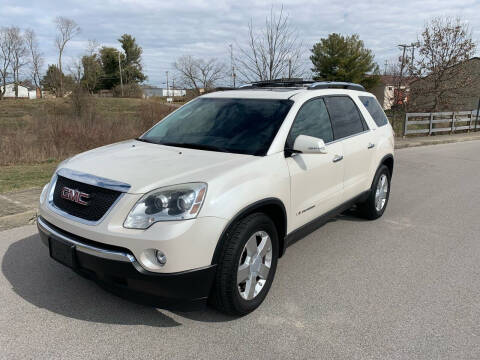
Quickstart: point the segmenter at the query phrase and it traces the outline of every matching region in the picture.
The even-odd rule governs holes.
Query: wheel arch
[[[212,263],[217,265],[221,250],[229,232],[238,221],[253,213],[258,212],[264,213],[271,218],[274,223],[277,230],[279,243],[279,258],[285,253],[285,240],[287,229],[287,214],[286,209],[282,201],[277,198],[267,198],[255,202],[247,206],[241,210],[231,219],[223,230],[215,249],[212,259]]]
[[[387,166],[387,169],[388,167],[390,173],[390,177],[392,177],[393,173],[394,163],[394,159],[393,154],[387,154],[382,158],[378,167],[382,166],[383,165]],[[377,169],[378,171],[378,168]]]

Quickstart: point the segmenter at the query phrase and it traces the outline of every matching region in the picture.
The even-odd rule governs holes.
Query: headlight
[[[185,184],[164,187],[150,192],[144,195],[135,205],[127,217],[124,223],[124,227],[138,229],[146,229],[154,223],[161,221],[181,220],[194,218],[198,215],[206,195],[207,184],[203,183],[189,183]]]

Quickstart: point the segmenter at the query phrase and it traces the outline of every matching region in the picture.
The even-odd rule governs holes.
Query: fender
[[[272,219],[274,222],[278,230],[279,244],[279,257],[281,257],[285,250],[285,238],[287,230],[287,213],[284,204],[280,199],[271,197],[273,198],[266,198],[255,202],[247,206],[238,212],[228,223],[223,230],[215,249],[212,260],[212,265],[217,264],[220,252],[229,232],[237,221],[254,212],[259,209],[272,205],[280,209],[282,219]],[[267,213],[267,215],[272,215],[271,213]]]
[[[380,160],[378,167],[377,165],[377,171],[378,169],[378,168],[388,160],[391,159],[391,163],[390,174],[391,178],[393,175],[394,162],[394,158],[393,154],[390,153],[386,155]]]
[[[370,187],[367,191],[367,195],[366,196],[373,190],[373,182],[380,166],[386,163],[386,161],[390,161],[391,159],[391,165],[390,167],[387,163],[386,166],[389,168],[390,172],[390,182],[391,184],[393,174],[394,158],[393,154],[390,153],[390,154],[385,155],[380,161],[377,167],[373,176],[372,182]]]

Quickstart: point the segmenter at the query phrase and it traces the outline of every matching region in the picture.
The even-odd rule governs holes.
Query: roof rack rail
[[[303,87],[306,85],[315,83],[311,80],[304,80],[301,78],[280,78],[282,79],[267,80],[254,82],[241,86],[240,89],[262,88],[285,87]]]
[[[365,89],[362,85],[354,83],[346,82],[325,81],[323,82],[314,82],[312,83],[307,87],[309,90],[328,89],[332,88],[337,89],[344,89],[361,91],[365,91]]]

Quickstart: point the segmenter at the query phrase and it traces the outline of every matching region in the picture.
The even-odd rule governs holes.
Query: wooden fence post
[[[432,134],[433,122],[433,113],[430,113],[429,131],[428,135],[430,136]]]
[[[451,129],[451,133],[452,135],[455,131],[455,112],[452,112],[452,120]]]
[[[471,128],[472,130],[473,118],[473,109],[470,113],[470,119],[468,128],[467,132],[470,132]]]
[[[477,127],[479,115],[480,107],[480,99],[479,97],[479,101],[478,103],[476,115],[475,126],[474,130],[477,131]]]

